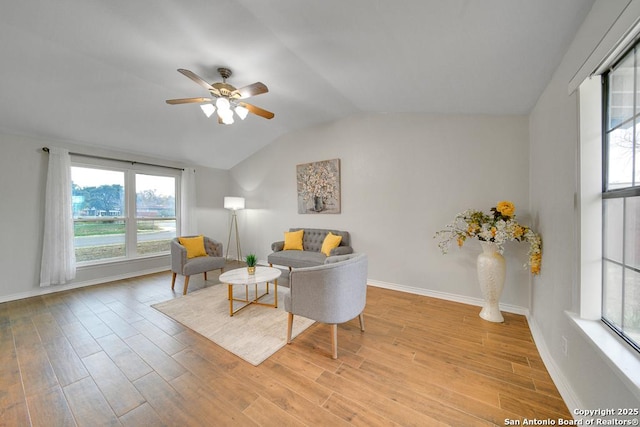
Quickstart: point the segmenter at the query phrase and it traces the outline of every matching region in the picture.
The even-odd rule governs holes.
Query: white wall
[[[71,151],[178,167],[184,167],[174,162],[143,156],[84,147],[62,142],[4,134],[0,134],[0,145],[2,152],[0,159],[0,190],[2,234],[0,249],[0,269],[3,273],[0,285],[0,302],[26,297],[82,285],[98,283],[148,272],[167,270],[170,265],[169,257],[165,256],[105,265],[79,268],[75,280],[64,286],[39,287],[42,240],[44,197],[48,159],[48,155],[41,150],[43,146],[67,147]],[[196,167],[197,213],[200,232],[222,240],[228,228],[228,213],[221,204],[228,187],[228,171]]]
[[[478,242],[470,241],[461,251],[454,247],[447,256],[440,253],[433,235],[458,213],[468,208],[488,210],[500,200],[511,200],[516,204],[518,217],[527,224],[528,186],[528,119],[521,116],[506,117],[420,114],[363,114],[284,136],[231,169],[231,186],[247,198],[247,208],[240,219],[243,247],[256,253],[261,260],[266,260],[272,242],[283,238],[283,233],[290,227],[332,228],[351,232],[354,250],[367,253],[370,258],[369,276],[371,280],[421,293],[439,292],[473,298],[481,298],[476,278],[475,260],[480,250]],[[296,187],[296,164],[339,158],[341,162],[342,214],[297,214]],[[529,306],[529,273],[522,267],[526,260],[527,246],[515,243],[507,245],[508,275],[502,302],[521,308]]]
[[[537,344],[548,352],[552,362],[551,369],[557,370],[561,390],[569,404],[582,409],[639,407],[638,390],[630,390],[606,361],[604,354],[599,352],[573,324],[565,312],[578,312],[580,292],[579,267],[579,215],[577,203],[578,195],[579,109],[577,93],[568,94],[568,85],[593,51],[597,49],[604,50],[601,41],[616,19],[624,19],[625,13],[620,14],[631,1],[597,1],[563,60],[530,116],[531,211],[544,240],[543,270],[533,289],[531,320],[532,329],[538,332]],[[563,337],[568,341],[568,354],[564,356],[561,344]],[[632,22],[638,19],[636,15],[628,18]]]
[[[196,167],[196,179],[197,215],[198,232],[219,241],[223,243],[225,252],[226,249],[230,218],[230,212],[223,208],[223,204],[224,196],[229,196],[228,188],[229,186],[229,171],[225,170],[215,169],[200,167]]]
[[[0,248],[0,269],[3,273],[0,288],[0,295],[4,296],[21,293],[39,286],[43,223],[44,195],[48,157],[41,151],[42,145],[23,138],[0,135],[0,145],[3,153],[0,159],[0,193],[2,233]]]

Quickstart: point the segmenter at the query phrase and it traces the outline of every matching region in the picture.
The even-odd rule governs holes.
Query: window
[[[119,169],[79,165],[73,165],[72,170],[72,199],[73,209],[76,259],[78,263],[96,263],[119,259],[129,259],[168,253],[170,240],[177,235],[176,200],[177,176],[143,172],[130,169]]]
[[[602,307],[602,320],[640,352],[640,82],[638,70],[640,55],[640,47],[637,43],[612,69],[603,75],[603,96],[604,102],[603,115],[603,172],[602,213],[603,222]]]
[[[176,181],[174,177],[140,174],[135,174],[136,194],[136,244],[137,254],[143,255],[166,252],[170,251],[170,240],[176,236],[176,200],[175,195]]]

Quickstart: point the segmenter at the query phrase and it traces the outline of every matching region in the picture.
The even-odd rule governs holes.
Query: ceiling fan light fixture
[[[221,121],[225,124],[233,124],[234,122],[233,115],[233,111],[229,109],[220,109],[219,107],[218,111],[218,115]]]
[[[200,107],[208,119],[215,112],[216,108],[214,105],[210,104],[201,104]]]
[[[216,99],[216,106],[218,109],[220,114],[220,110],[229,110],[230,112],[230,103],[228,99],[223,97],[220,97]]]
[[[240,106],[235,107],[235,111],[238,116],[242,120],[243,120],[247,117],[249,110],[244,107],[239,105]]]
[[[226,83],[226,79],[231,76],[231,69],[221,67],[217,69],[223,80],[222,82],[209,83],[191,71],[184,69],[178,69],[179,72],[210,92],[211,98],[197,97],[174,99],[165,100],[166,104],[174,105],[194,103],[200,104],[201,109],[207,117],[211,117],[213,113],[217,113],[218,123],[230,124],[234,123],[234,110],[240,119],[244,120],[249,113],[268,119],[274,118],[274,113],[245,102],[244,99],[269,92],[267,86],[260,82],[237,88],[230,84]]]

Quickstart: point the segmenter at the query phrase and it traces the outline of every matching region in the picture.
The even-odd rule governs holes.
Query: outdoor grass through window
[[[118,170],[79,166],[72,166],[72,195],[76,260],[80,263],[93,263],[121,258],[126,259],[170,252],[169,242],[176,236],[176,191],[177,177],[142,173],[131,170]]]

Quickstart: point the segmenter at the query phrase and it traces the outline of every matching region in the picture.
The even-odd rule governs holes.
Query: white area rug
[[[152,307],[207,338],[250,363],[257,366],[286,344],[287,314],[284,310],[283,296],[280,292],[278,308],[253,305],[246,307],[230,318],[227,284],[219,284],[164,302],[152,305]],[[300,316],[295,316],[292,335],[296,336],[315,322]],[[245,286],[234,286],[235,297],[244,298]],[[261,299],[260,302],[273,303],[273,285],[271,285],[270,294]],[[260,285],[259,292],[264,292],[264,285]],[[253,287],[249,286],[250,296],[253,295]],[[235,303],[238,308],[241,303]],[[279,287],[279,292],[284,288]]]

